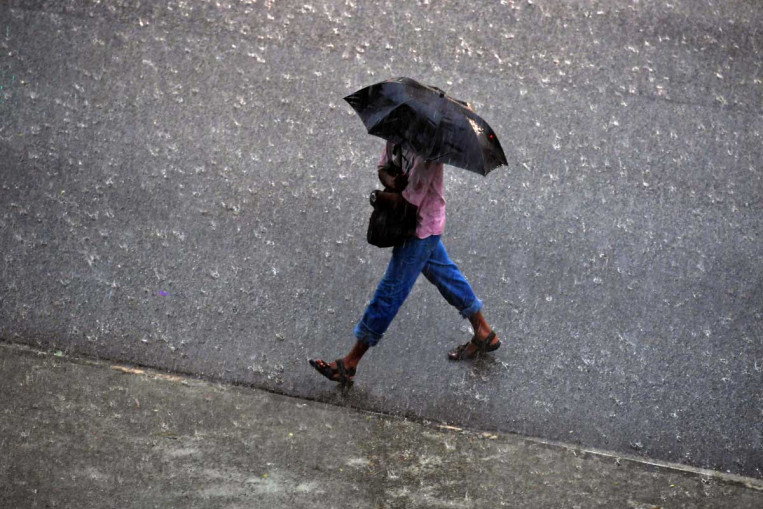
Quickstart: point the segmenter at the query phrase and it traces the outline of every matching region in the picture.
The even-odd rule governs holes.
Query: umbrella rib
[[[449,152],[447,153],[446,153],[431,159],[428,160],[431,161],[437,161],[444,158],[448,157],[453,154],[455,153],[453,152]]]
[[[379,118],[371,127],[367,128],[367,131],[370,135],[374,129],[382,122],[388,118],[393,112],[403,106],[408,104],[409,100],[402,103],[396,104],[391,108],[383,115],[380,115]]]

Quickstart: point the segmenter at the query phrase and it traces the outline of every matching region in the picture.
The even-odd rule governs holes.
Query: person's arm
[[[403,174],[402,169],[394,163],[392,155],[393,150],[393,146],[389,141],[377,166],[379,180],[384,186],[398,192],[403,190],[406,186],[408,181],[407,175]]]
[[[385,187],[394,189],[395,185],[395,178],[393,174],[389,170],[388,165],[378,166],[378,177],[380,181]]]
[[[408,176],[402,173],[394,173],[394,168],[390,168],[388,165],[378,166],[378,176],[381,183],[386,187],[399,192],[405,188],[408,182]]]

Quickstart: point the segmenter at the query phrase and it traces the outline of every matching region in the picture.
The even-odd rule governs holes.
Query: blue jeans
[[[419,274],[423,273],[430,282],[435,285],[446,300],[459,311],[464,318],[471,316],[482,308],[482,303],[475,295],[471,287],[455,264],[450,260],[439,235],[435,235],[424,239],[410,238],[404,244],[393,248],[392,257],[385,274],[380,283],[360,322],[355,326],[354,333],[358,340],[374,347],[378,343],[396,315],[400,307],[410,292]]]

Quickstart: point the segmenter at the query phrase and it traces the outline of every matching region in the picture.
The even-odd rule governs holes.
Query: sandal
[[[449,352],[448,356],[450,360],[460,360],[471,359],[482,353],[492,352],[498,349],[501,345],[501,341],[499,340],[494,344],[490,344],[496,335],[494,331],[491,331],[485,339],[481,340],[477,339],[475,335],[470,342],[459,346]],[[467,349],[470,343],[478,348],[471,354],[467,354]]]
[[[353,384],[353,378],[356,373],[356,368],[351,368],[347,369],[342,359],[337,359],[336,361],[337,368],[332,368],[324,361],[319,361],[323,364],[321,366],[318,361],[310,359],[309,362],[318,372],[330,380],[338,383],[344,386]]]

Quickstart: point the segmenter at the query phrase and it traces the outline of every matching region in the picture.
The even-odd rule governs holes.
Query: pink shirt
[[[418,207],[416,237],[423,239],[433,235],[440,235],[444,232],[445,220],[445,210],[443,164],[438,162],[427,161],[413,151],[403,150],[402,155],[403,172],[408,172],[408,184],[403,193],[403,197],[410,203]],[[392,156],[392,143],[388,141],[378,166],[384,165]]]

